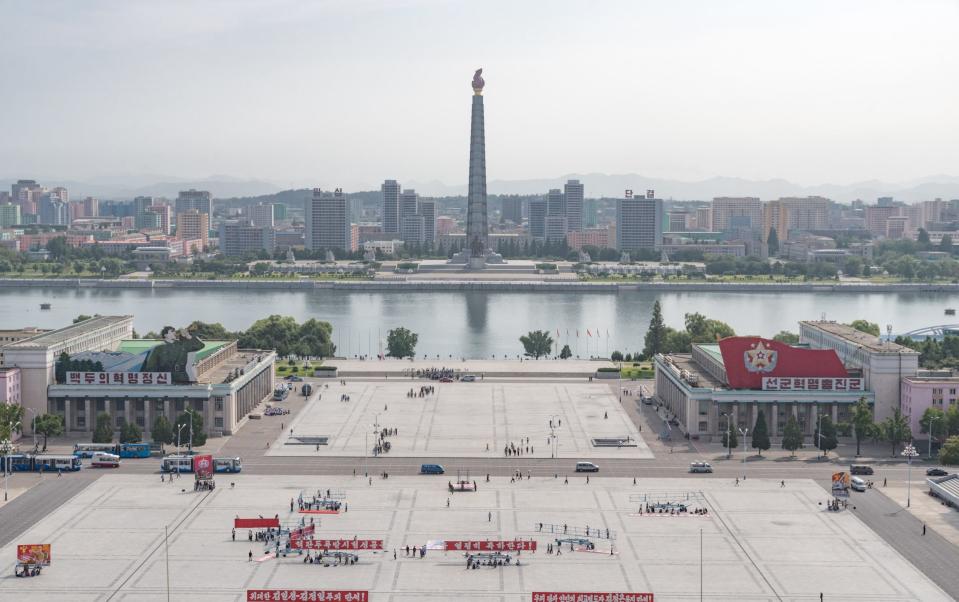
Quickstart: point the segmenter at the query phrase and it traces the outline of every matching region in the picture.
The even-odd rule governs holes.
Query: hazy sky
[[[878,179],[896,181],[938,173],[959,174],[959,4],[955,0],[771,1],[469,1],[152,1],[0,1],[0,177],[94,178],[123,173],[151,173],[196,178],[218,173],[290,184],[372,189],[385,178],[466,183],[471,76],[481,66],[486,79],[487,166],[489,179],[523,179],[592,172],[626,173],[688,180],[720,175],[762,179],[780,177],[807,184]]]

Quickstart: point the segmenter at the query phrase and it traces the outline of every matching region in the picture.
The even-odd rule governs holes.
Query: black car
[[[926,476],[945,476],[950,473],[944,469],[938,467],[934,467],[926,470]]]

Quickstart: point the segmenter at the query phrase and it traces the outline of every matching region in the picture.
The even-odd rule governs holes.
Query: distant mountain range
[[[584,184],[586,197],[620,197],[627,188],[639,194],[649,189],[655,190],[658,198],[680,200],[708,200],[720,196],[752,196],[767,200],[789,196],[822,196],[841,202],[848,202],[858,199],[871,203],[881,196],[892,196],[897,200],[912,202],[941,198],[945,200],[959,199],[959,176],[935,175],[899,183],[892,183],[873,180],[844,185],[826,184],[805,187],[782,179],[757,180],[729,177],[716,177],[698,181],[684,181],[649,177],[637,174],[570,174],[552,178],[517,180],[492,180],[487,185],[490,194],[545,194],[550,188],[561,188],[568,179],[578,179]],[[51,187],[60,185],[68,188],[73,199],[92,196],[104,199],[126,200],[141,195],[174,198],[180,190],[193,188],[211,191],[215,198],[235,198],[271,195],[289,188],[265,180],[245,179],[222,175],[192,180],[154,174],[100,177],[86,182],[35,177],[41,184]],[[465,196],[466,185],[449,185],[436,181],[421,182],[401,180],[404,188],[414,188],[423,196]],[[0,179],[0,189],[9,190],[12,179]],[[376,184],[370,190],[379,190]]]
[[[892,196],[897,200],[912,202],[936,199],[959,199],[959,176],[938,175],[900,183],[890,183],[873,180],[844,185],[827,184],[812,186],[803,186],[782,179],[764,180],[752,180],[728,177],[716,177],[693,182],[648,177],[637,174],[570,174],[555,178],[522,180],[493,180],[488,183],[488,192],[494,194],[543,194],[552,188],[561,188],[568,179],[577,179],[584,183],[586,197],[621,197],[627,188],[638,194],[650,189],[655,190],[658,198],[680,200],[708,200],[721,196],[752,196],[767,200],[790,196],[822,196],[841,202],[849,202],[858,199],[871,203],[880,196]],[[466,195],[466,186],[449,186],[432,180],[431,182],[403,182],[404,187],[415,188],[421,195],[430,196]]]

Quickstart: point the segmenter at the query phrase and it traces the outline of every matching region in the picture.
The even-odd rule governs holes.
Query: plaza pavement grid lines
[[[448,494],[445,476],[374,478],[371,483],[361,476],[217,476],[218,488],[210,494],[193,492],[189,477],[162,483],[156,475],[111,474],[102,477],[18,538],[21,543],[52,543],[53,564],[37,579],[13,578],[15,541],[0,549],[0,600],[158,602],[166,599],[164,525],[170,525],[169,555],[172,601],[240,602],[247,588],[369,589],[372,602],[450,601],[527,602],[532,591],[620,591],[653,592],[658,602],[699,600],[700,531],[704,541],[704,598],[713,601],[817,600],[820,590],[828,600],[910,601],[937,602],[951,599],[850,512],[826,512],[821,505],[827,494],[813,481],[794,479],[783,489],[778,482],[752,478],[737,487],[730,480],[642,479],[634,486],[631,479],[593,478],[588,485],[578,474],[568,483],[548,477],[512,482],[502,477],[479,482],[479,492]],[[235,543],[229,534],[234,516],[279,515],[282,522],[299,518],[288,506],[300,491],[328,488],[346,493],[349,510],[336,516],[318,516],[317,538],[383,538],[385,553],[361,552],[359,565],[335,567],[305,564],[297,556],[248,563],[248,551],[262,558],[263,545],[246,541],[246,530],[239,530]],[[462,554],[429,550],[424,559],[405,558],[403,547],[451,539],[491,539],[534,538],[540,551],[521,555],[522,566],[467,570]],[[596,551],[564,551],[561,557],[544,553],[551,536],[535,529],[538,522],[613,530],[617,536],[614,556],[606,540],[596,539]],[[639,516],[630,495],[685,492],[694,487],[710,508],[708,516]]]
[[[562,426],[555,428],[558,444],[558,457],[588,460],[607,458],[653,459],[653,455],[636,427],[607,383],[524,383],[487,381],[452,383],[406,379],[393,381],[367,381],[349,380],[344,387],[337,382],[319,390],[270,446],[268,456],[365,456],[375,438],[372,434],[374,422],[382,428],[396,428],[399,435],[388,437],[392,447],[385,457],[504,457],[504,446],[529,438],[532,454],[523,453],[522,457],[551,458],[549,441],[551,417]],[[635,447],[594,447],[589,439],[597,437],[627,437],[635,443]],[[290,428],[293,436],[329,436],[329,444],[322,446],[290,444]],[[406,397],[411,387],[417,394],[423,385],[434,386],[437,393],[424,397]],[[349,395],[350,402],[340,401],[340,395]]]

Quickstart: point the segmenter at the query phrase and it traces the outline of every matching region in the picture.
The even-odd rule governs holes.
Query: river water
[[[165,325],[183,326],[194,320],[219,323],[236,331],[269,314],[291,315],[299,321],[315,318],[331,322],[340,354],[377,354],[390,328],[404,326],[419,334],[418,352],[476,358],[522,353],[518,337],[533,329],[548,329],[579,356],[606,355],[608,350],[640,351],[655,300],[661,300],[666,324],[680,329],[686,312],[698,312],[729,323],[738,333],[771,336],[782,329],[798,332],[797,321],[822,318],[846,322],[861,318],[880,324],[884,331],[888,323],[896,334],[931,325],[959,322],[956,317],[943,316],[945,307],[959,308],[959,295],[916,293],[740,293],[631,291],[586,293],[498,292],[441,292],[263,291],[212,289],[52,289],[26,288],[0,288],[0,329],[28,326],[56,328],[70,323],[77,314],[133,314],[137,332],[157,331]],[[52,302],[52,310],[39,310],[40,302]]]

